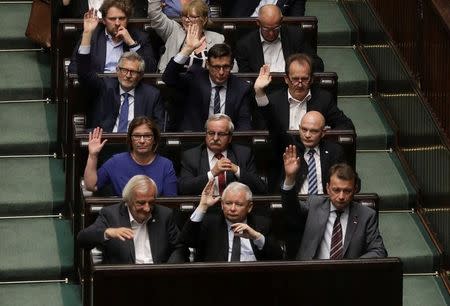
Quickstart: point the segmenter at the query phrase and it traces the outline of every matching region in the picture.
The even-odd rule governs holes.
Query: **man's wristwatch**
[[[137,47],[139,44],[140,43],[136,41],[134,44],[128,46],[130,50],[131,49]]]

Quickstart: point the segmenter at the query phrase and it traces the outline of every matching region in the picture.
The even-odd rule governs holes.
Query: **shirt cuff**
[[[207,174],[209,180],[210,180],[214,179],[214,176],[211,171],[208,171]]]
[[[262,250],[265,244],[265,236],[263,235],[261,235],[261,237],[257,239],[253,240],[253,242],[258,249],[258,250]]]
[[[285,183],[285,182],[284,180],[282,187],[283,190],[288,191],[292,189],[295,185],[296,184],[289,185]]]
[[[137,52],[137,49],[138,51],[141,47],[141,45],[139,44],[134,47],[129,49],[130,51]]]
[[[200,210],[198,206],[195,211],[192,214],[190,218],[191,221],[194,222],[201,222],[203,220],[205,213]]]
[[[180,53],[179,53],[174,57],[174,61],[179,64],[185,64],[189,57],[186,56]]]
[[[80,45],[78,51],[79,54],[90,54],[90,45],[88,46],[84,46]]]
[[[255,96],[256,101],[258,106],[261,107],[267,106],[269,103],[269,101],[267,95],[262,95],[264,96],[257,97]]]
[[[235,175],[237,179],[240,179],[240,168],[238,165],[237,168],[238,169],[235,174]]]

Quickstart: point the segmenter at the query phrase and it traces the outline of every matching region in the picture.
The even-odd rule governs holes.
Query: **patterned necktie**
[[[127,132],[128,126],[129,105],[129,94],[124,92],[123,97],[124,97],[123,102],[120,109],[119,118],[119,122],[117,132],[121,133],[123,132]]]
[[[308,194],[317,194],[318,192],[317,180],[316,165],[314,156],[315,152],[315,150],[314,149],[310,149],[308,153],[309,156],[307,164],[308,164],[308,172],[307,176],[308,182]]]
[[[224,172],[219,173],[217,177],[218,177],[218,184],[219,194],[221,195],[226,186],[225,170]],[[220,160],[222,157],[223,159],[223,154],[219,153],[215,154],[215,156],[216,160]]]
[[[220,95],[219,93],[223,86],[215,86],[214,106],[214,114],[216,114],[221,112],[220,101]]]
[[[241,240],[239,236],[234,236],[233,241],[231,257],[230,261],[232,262],[236,261],[240,261],[241,245]]]
[[[335,210],[336,216],[335,223],[334,221],[332,236],[330,250],[330,259],[342,259],[343,254],[342,233],[342,229],[341,225],[340,218],[342,211]]]

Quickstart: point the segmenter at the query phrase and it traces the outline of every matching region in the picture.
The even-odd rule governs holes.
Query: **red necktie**
[[[218,184],[219,194],[221,195],[226,186],[226,182],[225,171],[219,173],[217,177],[218,177]],[[222,158],[223,158],[223,154],[219,153],[217,153],[216,155],[215,153],[215,158],[219,160]]]

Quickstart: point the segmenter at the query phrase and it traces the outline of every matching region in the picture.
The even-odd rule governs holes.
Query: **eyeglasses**
[[[309,82],[311,78],[309,76],[307,77],[299,77],[301,78],[297,77],[288,77],[288,78],[292,84],[297,85],[300,83],[307,83]]]
[[[118,65],[117,69],[120,70],[118,71],[124,75],[127,75],[129,72],[131,75],[131,76],[135,77],[141,74],[141,71],[126,69],[128,68],[120,67]]]
[[[142,139],[145,141],[149,141],[153,139],[154,137],[154,135],[152,134],[143,134],[145,135],[132,134],[131,137],[133,141],[140,141]]]
[[[121,22],[126,20],[128,18],[125,16],[120,16],[118,17],[106,17],[107,20],[111,22],[115,22],[116,20],[121,21]]]
[[[231,65],[209,65],[213,70],[218,72],[219,71],[223,69],[225,71],[229,71],[233,68],[232,67]]]
[[[206,134],[210,137],[215,137],[217,135],[219,137],[225,137],[230,135],[230,133],[225,132],[221,132],[207,131]]]
[[[181,17],[182,21],[187,22],[196,22],[202,18],[201,16],[183,16]]]
[[[281,29],[281,25],[278,26],[270,28],[261,26],[262,27],[260,27],[262,31],[267,32],[276,32],[280,30]]]

